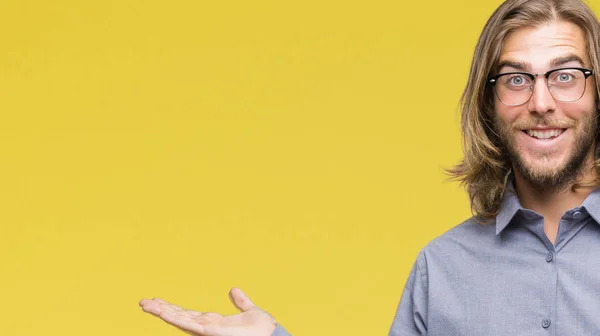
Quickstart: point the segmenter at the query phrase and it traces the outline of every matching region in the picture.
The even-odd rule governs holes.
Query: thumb
[[[231,301],[240,311],[245,312],[256,307],[255,305],[241,289],[235,287],[231,289],[229,293],[229,297]]]

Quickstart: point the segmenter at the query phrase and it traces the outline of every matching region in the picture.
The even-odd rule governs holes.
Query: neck
[[[547,235],[552,242],[555,240],[560,220],[564,213],[570,209],[581,205],[587,196],[592,192],[593,188],[579,188],[572,190],[575,183],[588,183],[593,181],[597,177],[593,168],[593,157],[591,154],[586,160],[583,169],[576,179],[566,185],[557,187],[546,187],[537,185],[526,179],[523,176],[518,170],[514,170],[515,182],[515,190],[521,204],[524,208],[532,210],[544,217],[544,226]]]
[[[568,210],[581,205],[587,196],[591,193],[592,189],[588,188],[580,188],[573,191],[573,186],[575,182],[561,188],[545,188],[533,185],[519,174],[515,171],[515,187],[518,198],[524,208],[533,210],[541,215],[545,217],[554,217],[553,214],[557,214],[559,218]]]

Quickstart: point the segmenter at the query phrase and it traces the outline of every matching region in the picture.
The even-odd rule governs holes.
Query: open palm
[[[166,322],[192,335],[207,336],[270,336],[276,326],[276,321],[271,315],[254,305],[246,295],[239,288],[233,288],[229,294],[230,299],[235,306],[242,312],[238,314],[227,316],[215,313],[204,313],[185,309],[157,298],[151,300],[147,299],[141,300],[139,304],[145,312],[152,314],[160,318]]]

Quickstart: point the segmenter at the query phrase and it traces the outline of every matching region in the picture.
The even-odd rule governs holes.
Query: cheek
[[[496,119],[497,119],[501,122],[506,125],[510,125],[517,121],[522,114],[525,116],[527,115],[527,111],[522,112],[523,108],[521,107],[510,107],[502,105],[496,105],[495,111],[496,115]]]
[[[584,95],[577,101],[572,103],[566,104],[561,104],[564,112],[565,116],[572,119],[577,120],[584,118],[591,113],[596,113],[600,108],[600,102],[598,101],[595,82],[590,83],[588,81]]]
[[[579,121],[583,119],[589,119],[593,114],[597,113],[597,104],[594,99],[583,99],[583,98],[579,101],[574,103],[566,104],[561,104],[563,105],[561,110],[566,118],[576,121]]]
[[[494,93],[493,97],[494,105],[495,119],[505,125],[509,126],[513,124],[520,119],[528,116],[527,106],[526,104],[519,106],[507,106],[501,103],[496,95]]]

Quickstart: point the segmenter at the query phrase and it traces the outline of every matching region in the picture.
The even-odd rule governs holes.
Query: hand
[[[239,288],[234,288],[229,292],[230,301],[242,312],[236,315],[226,316],[215,313],[203,313],[196,311],[184,309],[157,298],[151,300],[147,299],[141,300],[139,304],[145,312],[152,314],[172,325],[191,335],[206,336],[270,336],[276,328],[276,321],[271,315],[254,305],[246,295]]]

